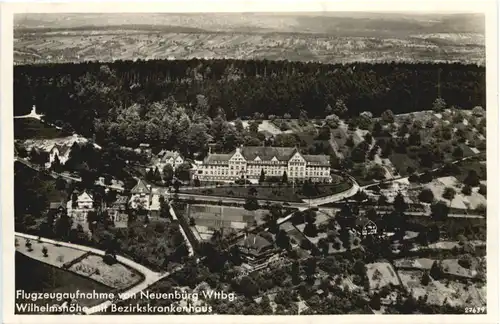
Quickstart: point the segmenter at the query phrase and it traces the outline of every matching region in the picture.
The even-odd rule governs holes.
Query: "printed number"
[[[486,307],[466,307],[465,309],[465,313],[468,314],[482,314],[486,313]]]

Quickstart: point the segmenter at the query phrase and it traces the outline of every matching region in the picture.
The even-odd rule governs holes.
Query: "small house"
[[[376,224],[372,221],[365,217],[358,217],[356,220],[356,229],[359,234],[363,237],[367,236],[368,235],[373,235],[377,233],[377,228]]]

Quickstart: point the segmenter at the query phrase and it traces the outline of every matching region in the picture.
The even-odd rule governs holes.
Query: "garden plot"
[[[421,271],[410,271],[402,270],[398,272],[404,286],[416,299],[427,296],[427,303],[437,305],[441,305],[445,302],[453,306],[478,306],[480,307],[485,306],[485,288],[480,285],[475,285],[465,284],[445,279],[446,280],[438,281],[431,280],[427,286],[422,285],[421,280],[423,272]]]
[[[367,269],[367,275],[369,279],[370,285],[371,290],[377,289],[377,290],[383,287],[391,284],[396,286],[400,284],[396,274],[390,263],[384,262],[379,262],[366,265]]]
[[[486,205],[486,198],[482,195],[477,192],[477,189],[473,190],[470,196],[466,196],[461,193],[462,186],[456,178],[451,176],[434,179],[431,183],[425,185],[425,187],[430,189],[433,193],[436,200],[443,200],[449,203],[449,200],[442,197],[444,191],[446,187],[451,187],[457,192],[451,203],[450,207],[460,209],[475,209],[478,205],[482,204]]]
[[[109,265],[104,262],[102,256],[94,255],[90,255],[74,264],[67,270],[69,270],[89,278],[113,288],[120,289],[124,289],[129,287],[141,280],[141,276],[134,271],[119,263]]]

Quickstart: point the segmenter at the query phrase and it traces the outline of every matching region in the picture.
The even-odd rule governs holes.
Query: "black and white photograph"
[[[449,2],[446,10],[408,11],[380,10],[337,10],[334,4],[318,11],[285,11],[197,12],[52,12],[19,12],[13,13],[12,112],[12,131],[13,169],[1,170],[13,177],[10,219],[12,238],[2,243],[13,249],[13,268],[11,292],[12,309],[3,309],[16,315],[144,315],[247,315],[392,315],[396,314],[471,315],[468,319],[480,324],[482,316],[498,314],[497,305],[487,305],[498,287],[488,287],[490,260],[497,260],[498,236],[489,232],[494,213],[487,198],[488,178],[495,172],[487,167],[487,139],[496,145],[498,130],[487,128],[487,114],[497,113],[496,90],[487,90],[487,34],[487,14],[480,10],[459,11]]]

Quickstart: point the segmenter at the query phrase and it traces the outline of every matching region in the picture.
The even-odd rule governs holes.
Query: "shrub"
[[[116,263],[117,262],[115,257],[112,255],[108,253],[106,253],[103,257],[104,264],[105,263],[109,265],[112,265]]]
[[[42,251],[44,257],[48,257],[48,250],[46,246],[43,246]]]
[[[432,202],[434,199],[434,195],[432,191],[430,189],[426,188],[420,192],[420,193],[418,197],[420,201],[427,203],[432,203]]]

